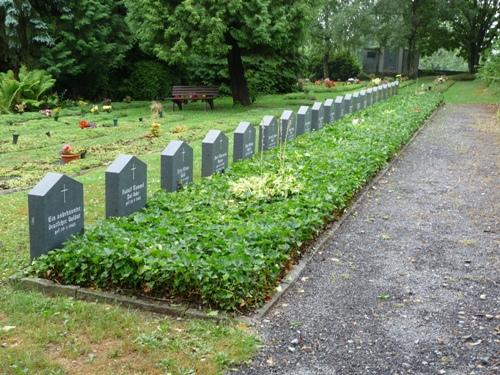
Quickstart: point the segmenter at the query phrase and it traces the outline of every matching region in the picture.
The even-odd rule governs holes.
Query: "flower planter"
[[[113,126],[116,127],[118,126],[118,120],[119,119],[115,118],[113,120]]]
[[[66,164],[72,161],[80,159],[81,155],[79,154],[62,154],[61,156],[61,160],[62,160],[64,164]]]
[[[13,144],[17,144],[18,143],[19,135],[20,134],[13,134]]]

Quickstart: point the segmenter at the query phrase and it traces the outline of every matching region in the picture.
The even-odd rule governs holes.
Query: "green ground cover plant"
[[[218,309],[237,310],[261,304],[272,292],[284,271],[299,254],[302,244],[313,237],[348,204],[353,195],[378,171],[436,108],[442,100],[442,95],[434,92],[420,92],[399,95],[366,110],[347,117],[317,132],[305,135],[288,144],[250,160],[235,164],[226,174],[205,179],[176,194],[159,192],[150,200],[146,209],[129,217],[103,221],[87,231],[84,235],[67,242],[63,248],[37,260],[31,270],[35,274],[69,284],[143,292],[199,303]],[[257,176],[263,171],[277,177],[291,175],[300,182],[286,194],[247,196],[236,195],[231,186],[236,181]]]

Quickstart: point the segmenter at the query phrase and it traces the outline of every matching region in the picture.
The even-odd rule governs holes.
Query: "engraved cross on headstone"
[[[63,184],[63,189],[61,191],[63,194],[63,202],[66,203],[66,192],[70,190],[66,188],[66,184]]]
[[[133,165],[131,169],[132,173],[133,180],[135,180],[135,170],[138,168],[134,165],[136,164],[134,162]]]

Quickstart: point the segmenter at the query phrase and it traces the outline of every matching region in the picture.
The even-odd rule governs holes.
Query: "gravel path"
[[[389,170],[361,200],[355,212],[346,220],[306,267],[299,280],[270,312],[258,328],[264,340],[264,346],[259,356],[249,366],[232,372],[240,374],[457,374],[500,374],[499,252],[500,210],[499,168],[500,160],[500,126],[495,121],[495,106],[448,105],[443,107]]]

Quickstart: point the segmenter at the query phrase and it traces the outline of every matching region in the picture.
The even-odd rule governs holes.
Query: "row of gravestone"
[[[83,184],[65,175],[56,173],[49,173],[28,193],[30,246],[31,259],[36,258],[59,246],[72,235],[83,233],[84,227]],[[296,114],[290,110],[285,110],[280,118],[279,124],[275,116],[264,116],[259,126],[259,144],[258,148],[261,152],[274,148],[281,142],[287,142],[304,133],[321,129],[324,125],[335,121],[348,114],[363,109],[396,93],[400,82],[394,82],[327,100],[323,103],[318,101],[311,107],[302,105]],[[136,157],[129,155],[121,155],[107,168],[105,176],[106,217],[126,216],[143,208],[147,201],[147,165]],[[161,188],[172,193],[193,182],[193,150],[186,142],[175,140],[170,142],[161,155]],[[202,177],[226,170],[228,166],[228,137],[219,130],[210,130],[202,142]],[[256,129],[248,122],[241,122],[234,131],[233,154],[233,162],[252,157],[255,153]]]

